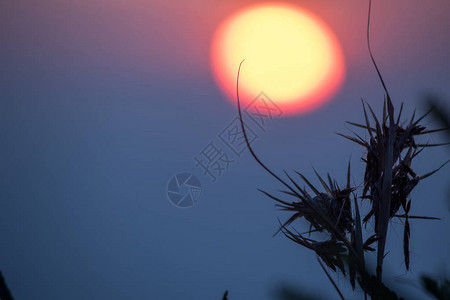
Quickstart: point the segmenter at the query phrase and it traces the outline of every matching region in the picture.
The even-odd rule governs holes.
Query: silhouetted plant
[[[0,273],[0,299],[3,300],[13,300],[13,298],[7,285],[1,272]]]
[[[440,124],[444,131],[444,133],[446,133],[448,138],[450,138],[450,120],[449,115],[448,108],[443,105],[441,99],[433,95],[428,95],[425,100],[426,105],[431,112],[431,113],[435,120],[437,120]]]
[[[442,300],[446,300],[450,299],[450,282],[448,279],[440,280],[435,279],[427,275],[422,275],[421,278],[422,284],[427,292],[432,296],[437,299]]]
[[[371,2],[369,6],[367,33],[367,40],[369,53],[385,93],[382,116],[378,118],[369,104],[362,101],[365,124],[348,123],[366,131],[369,139],[365,139],[356,133],[352,136],[338,134],[364,148],[367,157],[361,159],[366,163],[362,191],[351,184],[351,167],[349,162],[346,177],[346,184],[342,186],[328,174],[325,180],[314,170],[321,185],[321,190],[313,185],[302,173],[294,171],[308,188],[302,187],[300,183],[284,170],[287,179],[280,178],[262,162],[255,153],[248,140],[243,122],[239,97],[239,75],[243,60],[239,66],[237,80],[237,99],[239,116],[244,137],[251,155],[265,170],[282,184],[285,188],[280,196],[264,191],[260,191],[277,202],[277,207],[292,214],[284,223],[280,222],[280,231],[288,238],[306,248],[314,251],[320,264],[341,298],[345,299],[323,264],[336,273],[340,273],[349,280],[354,290],[357,282],[363,291],[374,299],[400,299],[397,295],[383,284],[382,277],[388,228],[394,218],[404,219],[403,249],[405,266],[409,270],[410,261],[409,257],[410,219],[438,219],[424,216],[410,216],[412,202],[409,196],[412,190],[423,180],[435,173],[446,164],[421,176],[413,170],[413,161],[425,148],[442,144],[420,144],[417,140],[418,136],[435,132],[444,129],[428,130],[421,122],[430,112],[416,119],[415,112],[409,120],[402,121],[403,103],[397,116],[390,95],[372,54],[369,35]],[[365,255],[367,251],[377,251],[376,275],[372,275],[365,265]],[[300,233],[291,226],[294,221],[302,218],[310,223],[309,231]],[[371,209],[361,220],[358,204],[361,201],[370,201]],[[363,240],[363,224],[367,226],[373,225],[369,239]]]
[[[283,285],[278,288],[276,295],[276,299],[283,300],[318,300],[323,298],[317,296],[317,293],[314,295],[311,294],[288,285]]]

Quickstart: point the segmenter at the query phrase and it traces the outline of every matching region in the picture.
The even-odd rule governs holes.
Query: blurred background
[[[190,1],[114,0],[68,1],[42,0],[38,1],[3,1],[0,6],[0,268],[15,299],[220,299],[226,289],[230,299],[274,299],[281,286],[288,285],[327,299],[337,298],[336,293],[311,252],[281,236],[271,237],[278,227],[277,217],[286,218],[256,187],[275,192],[280,187],[245,151],[214,183],[193,160],[209,142],[218,140],[220,134],[237,115],[236,109],[217,87],[210,68],[210,43],[216,28],[229,14],[257,1]],[[313,12],[333,29],[343,48],[346,66],[346,82],[330,102],[306,114],[272,120],[265,132],[256,130],[255,150],[273,170],[296,169],[313,179],[313,165],[321,175],[329,172],[344,183],[347,163],[351,156],[354,183],[361,184],[363,176],[362,149],[338,136],[334,132],[349,133],[344,121],[363,122],[361,96],[380,113],[384,94],[368,55],[366,43],[367,1],[346,1],[289,1]],[[449,1],[383,0],[372,3],[372,49],[397,109],[403,101],[405,116],[410,116],[414,108],[425,112],[425,94],[434,93],[449,107],[450,91],[450,42],[448,38],[450,5]],[[411,214],[441,217],[441,221],[411,220],[411,272],[405,272],[402,255],[402,225],[393,226],[389,234],[386,276],[411,299],[425,299],[416,278],[423,273],[449,274],[450,266],[448,187],[450,171],[448,167],[423,182],[413,192]],[[187,209],[177,208],[167,200],[167,185],[172,176],[181,172],[193,173],[201,182],[202,194],[197,204]],[[416,162],[415,171],[422,175],[436,168],[449,158],[449,146],[427,149]],[[347,299],[359,299],[362,294],[352,293],[347,280],[336,278]],[[444,142],[447,137],[438,134],[424,138],[424,142]],[[439,126],[431,117],[423,122],[432,128]]]

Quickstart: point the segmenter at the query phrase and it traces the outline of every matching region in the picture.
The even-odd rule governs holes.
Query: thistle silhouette
[[[378,118],[369,104],[362,101],[365,124],[346,122],[356,127],[364,129],[368,134],[368,140],[353,132],[353,136],[338,134],[364,148],[367,157],[361,159],[365,162],[365,169],[362,192],[351,184],[351,166],[349,162],[346,177],[346,184],[342,186],[328,174],[325,180],[314,170],[321,185],[322,192],[316,187],[300,172],[294,171],[296,175],[304,182],[312,194],[285,171],[286,180],[280,177],[263,163],[255,153],[248,140],[242,116],[239,95],[239,75],[244,60],[240,63],[237,75],[236,92],[239,116],[244,137],[251,155],[262,168],[282,184],[285,188],[279,196],[260,190],[265,195],[276,201],[280,210],[292,213],[286,222],[280,222],[280,231],[289,239],[315,252],[320,265],[334,286],[341,299],[345,299],[324,265],[333,271],[340,273],[349,280],[354,290],[357,282],[365,294],[375,299],[400,299],[397,295],[384,285],[382,278],[388,228],[394,218],[404,219],[403,249],[405,268],[409,269],[410,261],[409,257],[410,219],[439,219],[432,217],[410,215],[411,205],[410,193],[423,180],[435,173],[447,163],[428,173],[420,175],[413,170],[413,161],[425,148],[445,144],[421,144],[416,141],[418,136],[448,129],[446,128],[430,130],[420,123],[431,111],[416,119],[415,111],[409,120],[402,121],[403,103],[397,116],[389,92],[373,56],[370,45],[370,18],[371,2],[369,1],[367,32],[367,42],[369,54],[385,93],[382,117]],[[372,275],[365,265],[365,253],[369,252],[377,251],[376,275]],[[311,224],[308,232],[300,233],[292,227],[293,221],[303,218]],[[362,201],[370,201],[371,210],[361,219],[358,203]],[[370,237],[363,241],[363,223],[367,226],[373,224]]]

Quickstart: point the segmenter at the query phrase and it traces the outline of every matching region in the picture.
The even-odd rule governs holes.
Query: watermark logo
[[[235,117],[196,155],[193,157],[194,165],[201,171],[203,176],[210,179],[214,184],[225,172],[229,171],[231,165],[235,164],[242,154],[249,150],[243,133],[241,121],[239,117]],[[268,125],[273,119],[278,118],[283,114],[282,110],[265,93],[261,92],[253,101],[244,108],[242,116],[245,130],[249,144],[252,145],[263,134],[267,132]],[[181,173],[176,175],[169,181],[167,194],[170,201],[175,207],[184,208],[190,207],[197,203],[200,197],[202,190],[200,182],[195,176],[189,173]]]
[[[252,119],[252,121],[256,123],[261,130],[265,132],[268,120],[271,120],[275,118],[281,117],[283,113],[281,109],[263,92],[261,92],[244,110],[247,115]]]
[[[179,173],[171,178],[168,183],[167,190],[167,196],[170,202],[175,206],[179,208],[187,208],[191,207],[196,204],[199,200],[202,192],[202,187],[200,181],[193,174],[189,173]]]

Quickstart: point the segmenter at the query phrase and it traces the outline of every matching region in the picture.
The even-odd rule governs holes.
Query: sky
[[[125,0],[60,1],[42,0],[38,1],[3,1],[0,5],[0,221],[0,269],[16,299],[220,299],[226,289],[231,299],[272,299],[279,284],[289,284],[329,299],[336,298],[336,294],[312,253],[281,236],[271,237],[278,227],[277,218],[287,218],[257,188],[272,192],[282,187],[260,168],[247,152],[243,152],[214,183],[193,160],[211,141],[221,146],[220,135],[237,116],[237,110],[220,90],[212,75],[209,53],[214,30],[229,14],[258,1],[180,1]],[[252,125],[258,138],[253,144],[256,152],[275,172],[296,169],[312,179],[314,166],[321,175],[328,172],[343,183],[347,162],[351,158],[354,183],[360,184],[363,176],[362,149],[339,137],[334,132],[349,133],[344,121],[363,121],[361,97],[380,113],[384,94],[366,50],[367,1],[305,1],[290,1],[318,15],[335,33],[342,46],[346,67],[345,82],[333,99],[320,108],[305,114],[271,120],[263,130]],[[373,2],[372,47],[396,108],[404,101],[406,115],[411,115],[414,108],[424,111],[423,98],[428,91],[438,95],[450,106],[450,41],[448,37],[450,5],[449,1],[383,0]],[[411,221],[411,272],[405,272],[402,255],[402,226],[393,226],[389,233],[386,273],[412,299],[424,299],[415,282],[422,273],[450,274],[449,210],[446,196],[450,171],[448,167],[418,186],[412,195],[411,214],[441,217],[441,221]],[[168,181],[180,172],[193,174],[201,182],[202,194],[194,206],[182,209],[173,205],[167,198]],[[420,175],[431,171],[449,158],[449,146],[427,150],[416,162],[415,169]],[[346,280],[338,277],[337,281],[348,299],[358,299],[362,294],[352,292]],[[446,140],[441,134],[425,138],[433,142]],[[424,122],[431,127],[438,125],[431,118]]]

